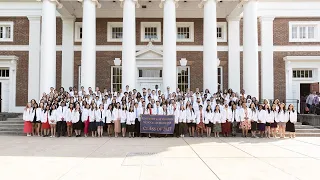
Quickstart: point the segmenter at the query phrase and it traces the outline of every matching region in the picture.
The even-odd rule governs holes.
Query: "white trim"
[[[107,41],[110,42],[122,42],[122,38],[120,39],[112,38],[112,28],[123,27],[123,22],[108,22],[107,25]]]
[[[320,56],[287,56],[282,59],[285,61],[320,61]]]
[[[82,39],[80,37],[80,28],[82,28],[82,22],[75,22],[75,25],[74,32],[75,30],[74,35],[74,41],[77,42],[82,42]]]
[[[178,22],[177,21],[176,26],[177,42],[194,42],[194,22]],[[188,27],[189,29],[189,38],[187,39],[179,39],[178,36],[178,28],[182,28],[184,27]]]
[[[9,83],[9,97],[8,108],[8,112],[13,112],[16,105],[16,73],[18,57],[16,56],[0,56],[0,67],[4,67],[9,68],[10,72]]]
[[[81,65],[78,65],[78,88],[80,91],[81,87],[80,89],[81,85]]]
[[[13,34],[14,30],[14,22],[12,21],[0,21],[0,26],[4,26],[2,27],[9,26],[10,28],[10,38],[0,38],[0,42],[13,42],[14,36],[13,38],[14,32]],[[4,28],[3,30],[4,37],[5,35],[6,37],[6,32]]]
[[[217,42],[227,42],[227,38],[228,40],[227,35],[227,22],[217,22],[217,28],[220,27],[222,28],[222,39],[217,38]]]
[[[156,27],[157,29],[157,39],[152,39],[153,42],[161,42],[162,35],[161,34],[161,22],[141,22],[140,27],[140,33],[141,31],[140,35],[141,39],[140,37],[141,42],[147,42],[151,41],[148,39],[143,38],[145,37],[145,28],[148,27]]]
[[[114,68],[121,68],[122,71],[122,66],[111,66],[111,73],[110,71],[111,75],[110,73],[111,77],[110,75],[111,79],[111,85],[110,83],[111,87],[110,85],[110,91],[113,92],[113,72]],[[122,72],[121,74],[121,79],[122,77]],[[120,87],[121,89],[121,86]]]
[[[320,42],[320,35],[319,37],[320,29],[320,21],[290,21],[289,24],[289,42]],[[306,33],[308,36],[308,28],[306,27],[314,27],[314,38],[304,38],[306,39],[300,38],[300,32],[299,27],[303,27],[304,25],[306,28]],[[294,26],[297,26],[297,38],[295,39],[292,38],[292,30]]]

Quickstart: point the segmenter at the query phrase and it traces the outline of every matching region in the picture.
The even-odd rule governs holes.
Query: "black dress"
[[[77,123],[74,123],[74,129],[77,130],[82,130],[83,129],[82,114],[83,113],[79,112],[79,119]]]
[[[289,132],[295,132],[295,127],[294,122],[293,124],[290,120],[290,111],[289,114],[289,120],[286,124],[286,131]]]

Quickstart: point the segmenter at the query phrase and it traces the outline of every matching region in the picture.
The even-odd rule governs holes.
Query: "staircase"
[[[18,115],[17,117],[7,118],[6,120],[2,121],[0,121],[0,135],[24,135],[23,130],[24,125],[24,121],[22,119],[22,115]]]
[[[315,127],[310,125],[302,125],[302,123],[301,122],[297,122],[295,125],[296,131],[296,137],[320,137],[320,129],[319,127]]]

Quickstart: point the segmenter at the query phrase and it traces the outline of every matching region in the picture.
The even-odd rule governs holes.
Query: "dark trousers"
[[[139,123],[138,118],[136,118],[135,121],[135,132],[137,133],[136,137],[137,135],[139,138],[140,134],[140,121]]]
[[[178,137],[180,136],[179,131],[179,124],[175,124],[174,133],[175,136]]]
[[[180,134],[185,135],[186,133],[186,123],[181,123],[183,122],[179,123],[179,134],[182,135]]]
[[[66,128],[66,122],[64,121],[58,121],[56,125],[57,136],[59,137],[61,134],[61,136],[65,136]]]

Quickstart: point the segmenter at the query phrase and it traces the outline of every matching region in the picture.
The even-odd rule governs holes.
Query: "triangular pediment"
[[[144,59],[146,58],[150,59],[157,58],[162,58],[163,56],[163,55],[162,51],[159,50],[154,47],[150,41],[149,44],[146,46],[147,47],[137,52],[136,53],[136,58],[139,58]]]

